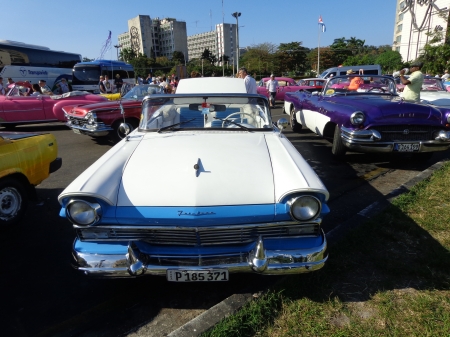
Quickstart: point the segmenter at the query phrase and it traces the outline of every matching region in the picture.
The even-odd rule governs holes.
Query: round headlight
[[[450,114],[448,115],[447,116],[447,123],[450,123]]]
[[[101,208],[99,204],[95,204],[82,200],[74,200],[69,202],[66,208],[66,214],[72,223],[82,226],[87,226],[91,225],[95,223],[100,219],[101,213]]]
[[[319,200],[315,197],[311,196],[302,196],[293,199],[290,203],[290,211],[291,215],[295,220],[300,221],[304,221],[311,220],[315,218],[320,214],[321,208],[321,204]]]
[[[350,120],[353,125],[358,125],[363,124],[365,120],[365,116],[363,112],[359,111],[356,111],[351,115]]]

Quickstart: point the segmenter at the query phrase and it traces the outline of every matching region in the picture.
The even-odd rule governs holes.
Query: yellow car
[[[0,228],[4,228],[18,223],[25,213],[28,204],[28,200],[36,197],[35,186],[39,184],[51,174],[61,167],[62,161],[57,155],[58,149],[56,139],[52,134],[42,134],[19,132],[0,132]]]

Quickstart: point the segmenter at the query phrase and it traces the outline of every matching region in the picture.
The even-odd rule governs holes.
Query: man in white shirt
[[[448,70],[445,70],[444,76],[443,74],[441,78],[445,81],[447,81],[450,76],[450,73],[449,75]]]
[[[104,79],[103,83],[105,87],[106,93],[111,93],[113,92],[112,87],[112,85],[110,81],[109,80],[109,76],[107,75],[105,75],[105,79]]]
[[[46,85],[46,81],[44,80],[39,80],[39,83],[38,81],[42,94],[45,95],[53,95],[53,93],[50,88]]]
[[[257,94],[257,88],[255,79],[251,77],[248,73],[246,68],[245,67],[241,67],[238,74],[239,76],[239,78],[243,78],[245,83],[245,88],[246,86],[247,93],[252,94]]]
[[[279,84],[274,75],[272,74],[271,73],[270,80],[266,82],[266,85],[267,91],[269,94],[269,101],[270,107],[274,107],[275,105],[275,103],[276,95],[279,89]]]

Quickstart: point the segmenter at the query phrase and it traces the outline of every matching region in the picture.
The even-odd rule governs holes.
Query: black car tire
[[[340,127],[336,124],[335,128],[332,146],[332,154],[336,157],[342,157],[346,154],[347,150],[347,149],[343,143],[341,137],[341,132]]]
[[[115,122],[112,127],[113,129],[110,134],[111,138],[114,142],[118,142],[123,139],[126,135],[121,132],[120,132],[119,128],[123,120],[121,120]],[[132,119],[126,119],[125,121],[129,126],[131,130],[130,132],[137,128],[139,124],[138,120]]]
[[[291,107],[290,116],[290,121],[291,127],[293,132],[298,133],[301,131],[302,127],[302,125],[301,124],[297,122],[295,115],[295,110],[293,106]]]
[[[26,211],[28,203],[28,197],[26,189],[20,180],[13,178],[5,178],[0,180],[0,228],[3,229],[16,225],[24,215]]]

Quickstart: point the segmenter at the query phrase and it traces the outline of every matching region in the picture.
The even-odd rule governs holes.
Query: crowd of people
[[[54,91],[51,90],[46,83],[46,80],[43,79],[38,81],[38,83],[31,84],[29,81],[23,81],[29,85],[23,84],[26,86],[31,86],[28,91],[21,92],[25,96],[48,95],[54,95],[63,94],[72,91],[71,87],[66,78],[62,78],[58,83],[57,81]],[[8,78],[8,83],[6,84],[3,83],[3,79],[4,78],[0,77],[0,95],[6,95],[13,87],[16,83],[12,78]]]

